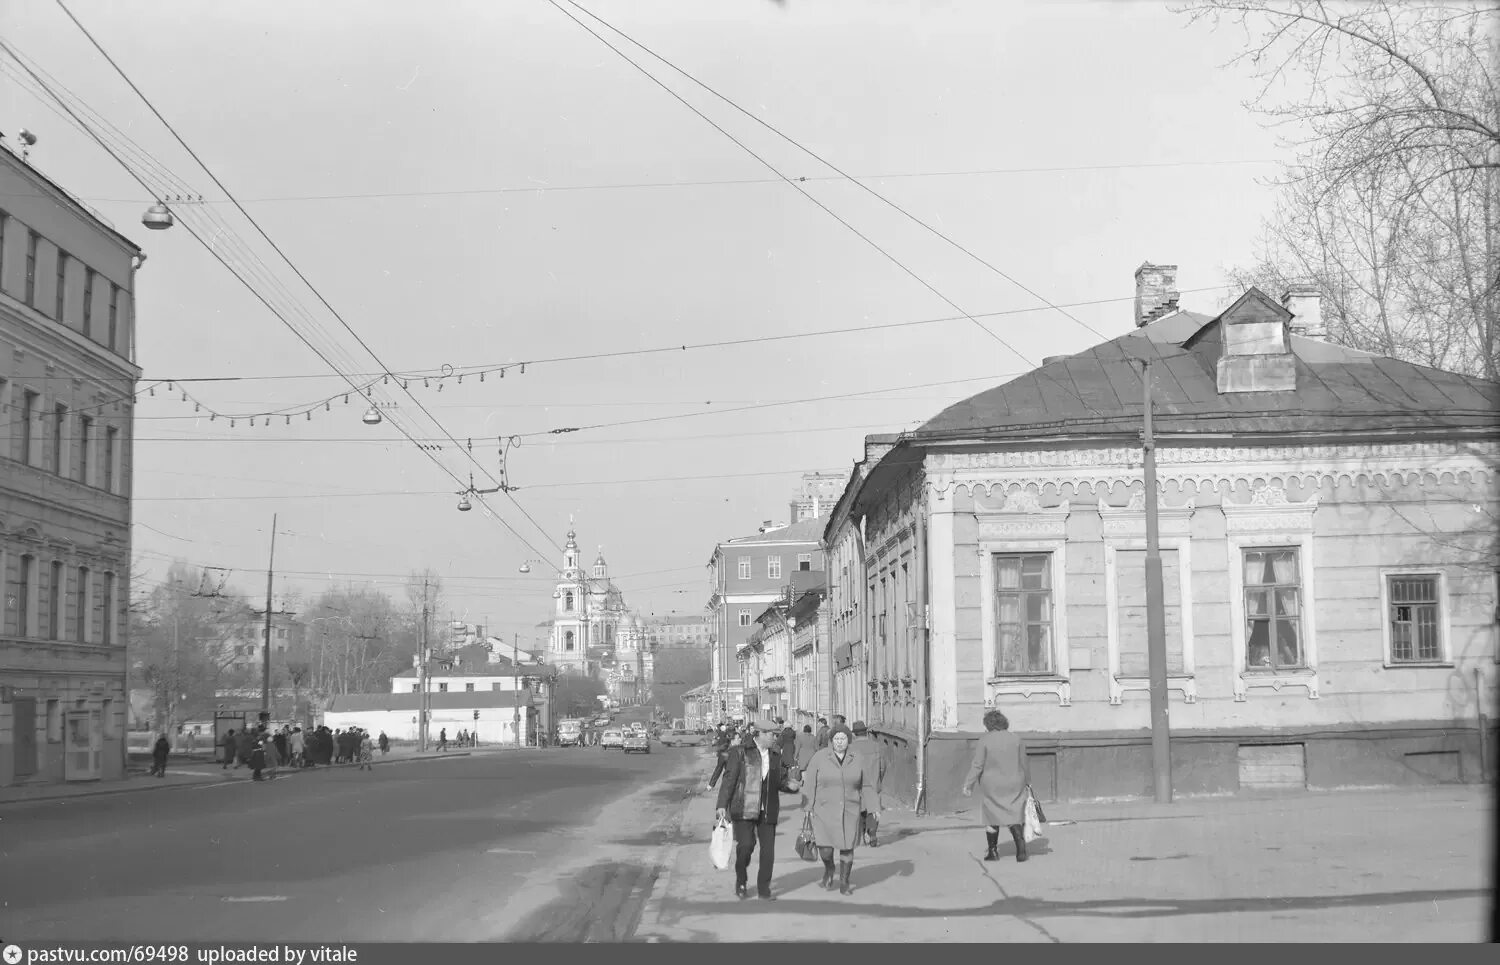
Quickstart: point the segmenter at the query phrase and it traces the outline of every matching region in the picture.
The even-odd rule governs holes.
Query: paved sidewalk
[[[130,761],[124,780],[68,783],[33,783],[0,788],[0,805],[187,787],[201,787],[252,781],[249,767],[224,768],[205,754],[169,759],[166,776],[161,778],[149,776],[149,762]],[[469,747],[458,750],[421,752],[414,746],[394,746],[388,755],[376,754],[374,763],[378,765],[420,760],[449,758],[518,750],[512,745],[481,746],[477,748]],[[355,764],[338,764],[299,769],[277,768],[277,779],[314,774],[333,769],[355,767]],[[546,753],[535,748],[521,748],[535,752]]]
[[[636,936],[653,941],[1064,942],[1243,942],[1276,941],[1344,942],[1479,941],[1486,939],[1490,890],[1487,873],[1494,824],[1488,787],[1462,786],[1185,800],[1169,805],[1141,802],[1047,805],[1047,836],[1031,844],[1031,860],[1019,864],[1005,831],[998,862],[983,862],[984,834],[976,815],[923,816],[889,806],[881,816],[881,847],[856,851],[851,897],[821,890],[822,865],[800,861],[793,846],[802,822],[801,795],[783,795],[772,903],[733,897],[733,872],[716,870],[707,855],[715,798],[701,787],[684,812],[676,853],[668,861]]]

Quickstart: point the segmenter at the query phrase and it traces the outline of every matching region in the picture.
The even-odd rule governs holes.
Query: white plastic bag
[[[709,851],[713,865],[721,871],[730,868],[734,847],[732,827],[725,821],[719,820],[716,824],[711,835]]]
[[[1043,825],[1039,818],[1038,809],[1034,795],[1029,793],[1024,808],[1023,835],[1024,840],[1029,843],[1042,835]]]

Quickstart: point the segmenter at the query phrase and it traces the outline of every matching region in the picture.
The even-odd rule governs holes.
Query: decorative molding
[[[1056,697],[1060,707],[1071,707],[1071,684],[1067,678],[1000,678],[987,681],[984,707],[991,709],[997,706],[997,698],[1004,695],[1014,696],[1018,695],[1028,700],[1034,695],[1048,694]]]
[[[1123,703],[1123,695],[1129,691],[1150,692],[1150,684],[1148,678],[1120,678],[1111,674],[1109,680],[1110,693],[1109,704],[1117,707]],[[1168,674],[1167,691],[1177,690],[1181,692],[1185,703],[1194,705],[1197,701],[1196,678],[1191,674]]]
[[[1125,507],[1112,506],[1101,498],[1097,503],[1103,526],[1103,532],[1106,539],[1145,538],[1145,493],[1143,489],[1132,493],[1130,501]],[[1182,506],[1159,506],[1158,511],[1159,534],[1164,538],[1186,538],[1190,536],[1191,520],[1196,510],[1196,499],[1189,498]]]
[[[1231,533],[1310,532],[1313,527],[1313,515],[1320,501],[1320,495],[1315,493],[1302,502],[1293,502],[1289,500],[1283,487],[1272,485],[1255,490],[1247,503],[1233,502],[1227,497],[1221,498],[1221,506],[1225,516],[1227,530]]]
[[[978,523],[980,540],[1061,539],[1066,538],[1066,521],[1071,512],[1070,504],[1067,500],[1054,507],[1042,507],[1035,492],[1022,490],[1007,493],[999,507],[976,505],[975,512]]]
[[[1306,687],[1308,699],[1320,699],[1316,669],[1301,671],[1257,672],[1242,672],[1235,675],[1233,683],[1233,699],[1237,702],[1247,701],[1248,689],[1252,687],[1269,687],[1278,694],[1283,687]]]

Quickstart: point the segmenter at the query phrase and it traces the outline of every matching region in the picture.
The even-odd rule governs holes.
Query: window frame
[[[1380,585],[1380,607],[1383,651],[1383,665],[1386,669],[1449,668],[1454,667],[1450,621],[1452,607],[1446,571],[1442,566],[1403,566],[1383,567],[1378,570]],[[1426,659],[1396,660],[1393,651],[1390,588],[1392,578],[1414,576],[1433,577],[1435,584],[1439,657]]]
[[[28,228],[26,255],[24,289],[24,303],[37,311],[36,298],[37,293],[36,276],[36,265],[41,237],[39,233],[32,229]]]
[[[75,609],[77,624],[75,639],[80,643],[87,644],[92,642],[92,572],[90,567],[85,564],[77,566],[78,586],[75,603]]]
[[[53,426],[51,439],[52,447],[52,470],[55,475],[66,479],[68,466],[65,459],[67,447],[65,430],[69,409],[64,403],[55,401],[52,414],[55,421]]]
[[[802,572],[810,572],[812,569],[812,553],[801,553],[797,555],[797,571]]]
[[[117,472],[115,464],[118,456],[120,432],[117,426],[107,425],[105,429],[105,451],[103,459],[104,478],[102,487],[106,492],[115,493],[116,489]]]
[[[1149,677],[1126,676],[1121,673],[1121,642],[1119,620],[1118,551],[1139,552],[1147,549],[1145,537],[1106,537],[1105,546],[1105,579],[1108,661],[1112,704],[1121,704],[1125,691],[1143,689],[1149,692]],[[1182,689],[1185,702],[1194,704],[1197,700],[1192,587],[1192,539],[1187,533],[1159,538],[1159,551],[1177,553],[1179,623],[1182,639],[1182,670],[1168,672],[1169,690]]]
[[[41,398],[41,394],[33,389],[22,387],[22,414],[19,420],[21,429],[20,438],[20,461],[23,465],[31,466],[31,452],[34,441],[34,427]]]
[[[107,348],[118,353],[116,346],[118,334],[118,306],[121,287],[111,281],[111,292],[108,313]]]
[[[769,555],[766,557],[767,567],[767,578],[779,580],[782,576],[782,557],[779,555]]]
[[[90,448],[93,443],[93,437],[94,417],[80,414],[78,418],[78,452],[77,477],[78,481],[85,485],[91,485],[90,472],[91,467],[90,454]]]
[[[54,641],[62,641],[67,611],[67,570],[65,562],[59,559],[52,559],[48,569],[48,639]]]
[[[1068,643],[1067,566],[1067,545],[1065,539],[995,540],[980,540],[977,551],[980,557],[981,621],[982,654],[984,679],[991,685],[991,694],[995,693],[994,685],[1016,684],[1023,687],[1033,681],[1069,682],[1071,672]],[[999,673],[997,609],[998,578],[996,556],[1047,555],[1050,563],[1051,631],[1052,668],[1045,672]]]
[[[752,618],[751,611],[746,609],[740,609],[738,612],[738,627],[745,628],[751,626],[752,622]]]
[[[753,565],[751,556],[746,555],[737,557],[737,578],[743,580],[753,579]]]
[[[100,645],[111,646],[115,644],[117,637],[117,616],[115,612],[117,604],[117,574],[112,571],[106,571],[103,575],[104,579],[103,590],[103,614]]]
[[[22,552],[19,557],[18,563],[17,596],[18,605],[17,636],[23,638],[32,638],[35,628],[35,598],[39,576],[38,559],[34,553]]]
[[[71,255],[59,247],[56,252],[55,271],[55,286],[54,319],[60,323],[65,323],[67,266]]]
[[[92,323],[92,305],[96,273],[91,267],[84,265],[85,271],[81,320],[81,332],[85,338],[93,340]]]
[[[1306,602],[1303,556],[1299,547],[1278,545],[1252,545],[1241,546],[1235,558],[1240,574],[1241,631],[1244,635],[1245,651],[1244,656],[1246,672],[1279,674],[1305,672],[1311,668],[1307,653],[1305,628]],[[1278,553],[1293,552],[1297,570],[1295,589],[1298,596],[1295,620],[1298,632],[1298,646],[1301,663],[1283,666],[1276,662],[1270,666],[1250,665],[1248,650],[1250,635],[1247,612],[1245,608],[1246,595],[1252,587],[1244,582],[1245,556],[1251,553]],[[1268,628],[1267,655],[1275,661],[1277,637],[1275,630],[1277,623],[1273,594],[1267,616]],[[1255,587],[1281,587],[1289,584],[1272,583],[1268,584],[1254,584]]]

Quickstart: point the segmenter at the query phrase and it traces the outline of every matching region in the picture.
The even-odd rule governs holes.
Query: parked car
[[[650,744],[649,739],[644,733],[637,731],[631,731],[624,736],[622,747],[624,753],[636,751],[650,754]]]
[[[614,728],[603,731],[600,741],[601,748],[620,748],[624,746],[625,740],[625,733],[620,729]]]
[[[700,746],[705,738],[700,733],[683,729],[663,731],[659,739],[663,746],[671,747],[678,746]]]

